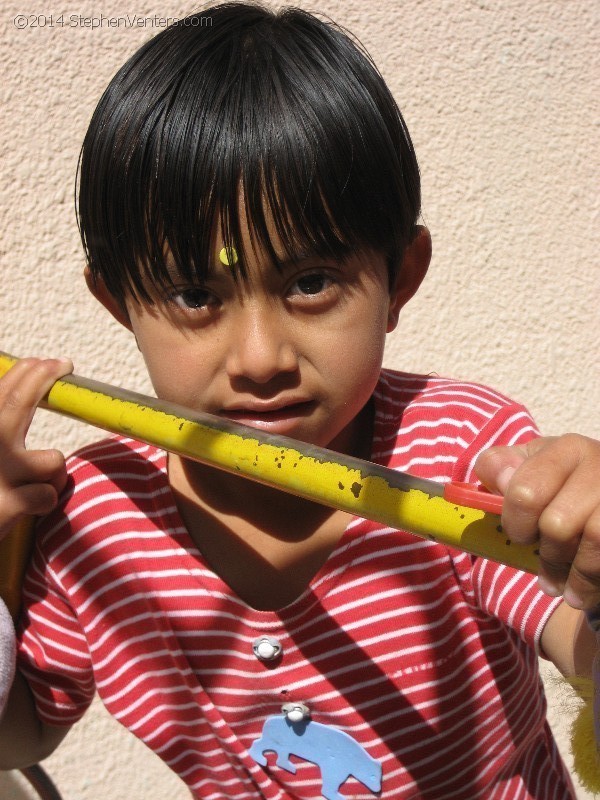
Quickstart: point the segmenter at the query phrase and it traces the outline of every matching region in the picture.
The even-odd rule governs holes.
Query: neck
[[[169,478],[176,496],[208,512],[230,520],[234,524],[236,519],[265,531],[279,531],[278,537],[296,541],[303,531],[309,536],[311,530],[330,514],[332,510],[316,503],[255,481],[199,464],[183,460],[175,456],[169,456]]]
[[[262,529],[293,531],[307,531],[319,524],[332,513],[331,509],[279,489],[264,485],[247,478],[169,454],[168,463],[169,479],[175,494],[213,513],[240,519]],[[373,420],[372,404],[368,404],[353,421],[330,445],[330,449],[362,458],[369,458],[371,451]]]

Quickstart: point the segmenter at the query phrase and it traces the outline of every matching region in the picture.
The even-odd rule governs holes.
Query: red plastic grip
[[[502,513],[503,497],[489,492],[484,487],[469,483],[451,482],[444,485],[444,498],[449,502],[468,507],[500,515]]]

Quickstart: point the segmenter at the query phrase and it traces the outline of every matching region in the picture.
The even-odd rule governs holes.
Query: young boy
[[[419,174],[410,138],[397,107],[373,65],[342,31],[298,10],[274,14],[251,5],[228,4],[203,11],[213,26],[197,26],[192,17],[152,39],[115,76],[94,114],[82,151],[79,208],[88,286],[100,302],[135,335],[159,398],[440,481],[475,479],[506,495],[503,525],[514,540],[540,539],[540,587],[532,576],[219,472],[122,437],[105,439],[64,460],[56,451],[26,452],[22,441],[35,407],[53,381],[70,370],[70,363],[23,359],[0,382],[0,535],[23,513],[43,515],[24,592],[17,675],[0,728],[1,765],[5,768],[38,761],[54,749],[98,693],[111,713],[169,764],[198,798],[567,798],[575,796],[547,725],[536,661],[540,651],[567,674],[590,671],[594,641],[579,610],[600,600],[600,445],[577,435],[543,441],[525,409],[483,386],[382,370],[383,342],[428,270],[430,234],[417,224],[420,207]]]

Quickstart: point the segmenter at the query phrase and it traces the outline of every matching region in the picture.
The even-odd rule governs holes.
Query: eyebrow
[[[320,253],[316,251],[302,251],[290,258],[278,262],[278,267],[282,270],[290,269],[304,262],[313,260],[344,262],[351,252],[351,248],[347,248],[345,252],[337,255],[332,253],[328,255]]]
[[[186,271],[182,269],[174,263],[168,262],[166,265],[166,273],[169,280],[174,283],[183,280],[188,280],[191,278],[197,279],[193,269],[187,271],[190,273],[189,278],[186,274]],[[212,264],[204,272],[202,279],[207,280],[213,278],[219,274]]]

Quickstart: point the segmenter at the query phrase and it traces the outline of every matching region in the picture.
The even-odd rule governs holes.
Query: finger
[[[529,453],[528,458],[515,470],[504,492],[502,519],[503,528],[511,540],[520,543],[530,543],[536,540],[539,532],[540,518],[555,500],[580,463],[580,455],[576,447],[564,437],[558,438],[534,440],[527,445]],[[559,523],[573,512],[571,507],[566,514],[558,511],[563,507],[556,503],[546,519],[556,512]]]
[[[538,520],[540,561],[540,579],[548,585],[544,588],[551,594],[560,594],[569,575],[570,569],[583,542],[587,549],[586,530],[592,531],[589,535],[594,536],[594,527],[590,527],[590,522],[594,517],[598,504],[597,490],[598,486],[598,470],[592,461],[583,459],[564,483],[556,495],[542,512]]]
[[[14,489],[5,496],[0,493],[0,506],[2,510],[2,518],[0,522],[0,539],[7,535],[19,519],[25,515],[30,515],[34,516],[47,514],[55,508],[58,500],[58,494],[54,486],[47,484],[31,484]]]
[[[564,598],[572,607],[589,609],[600,604],[600,504],[589,515],[582,534],[581,540],[564,588]]]
[[[37,406],[56,380],[72,371],[73,363],[65,359],[22,359],[15,364],[0,381],[0,441],[13,442],[17,438],[23,442]]]
[[[512,476],[524,461],[553,441],[555,437],[539,437],[525,444],[509,446],[494,446],[482,452],[478,457],[474,466],[475,473],[483,485],[492,492],[504,494]]]
[[[16,454],[6,456],[3,472],[3,481],[11,486],[24,485],[30,483],[50,483],[59,493],[63,489],[67,479],[67,473],[64,455],[60,451],[53,449],[31,451],[23,450]]]

